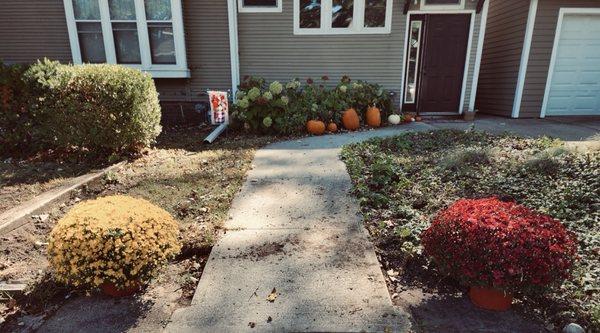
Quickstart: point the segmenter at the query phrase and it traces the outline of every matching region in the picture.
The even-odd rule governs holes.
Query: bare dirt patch
[[[206,145],[201,142],[211,129],[194,127],[167,130],[161,135],[155,148],[147,150],[143,155],[110,172],[102,179],[91,183],[72,193],[70,198],[47,207],[40,215],[31,218],[31,222],[7,234],[0,236],[0,281],[20,281],[30,285],[24,295],[14,297],[0,294],[0,320],[1,330],[24,331],[39,329],[45,331],[59,331],[80,330],[91,332],[101,327],[106,331],[156,331],[162,329],[172,313],[177,307],[189,304],[210,250],[215,241],[234,195],[238,192],[250,167],[255,149],[269,143],[273,138],[232,135],[220,138],[214,145]],[[162,272],[158,278],[151,282],[143,292],[130,299],[116,301],[95,293],[72,289],[55,284],[47,270],[46,249],[47,235],[58,220],[75,204],[84,200],[114,194],[124,194],[146,199],[168,211],[180,221],[181,237],[183,245],[182,254]],[[109,314],[115,306],[123,311],[123,318]]]

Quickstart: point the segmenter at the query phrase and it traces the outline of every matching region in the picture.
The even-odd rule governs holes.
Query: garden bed
[[[183,247],[181,255],[165,269],[157,279],[151,282],[145,292],[126,302],[129,310],[137,308],[122,316],[136,317],[131,324],[152,331],[161,330],[173,311],[178,307],[189,303],[209,252],[227,215],[231,201],[241,186],[253,158],[255,149],[268,143],[272,138],[231,135],[222,137],[213,145],[202,144],[202,140],[210,131],[211,127],[197,128],[167,129],[161,135],[155,148],[145,151],[142,156],[105,175],[103,179],[92,183],[73,193],[67,201],[53,204],[28,224],[0,237],[0,281],[19,281],[29,284],[26,294],[11,302],[5,294],[0,296],[0,317],[10,318],[5,324],[8,329],[19,330],[33,322],[32,327],[47,319],[52,322],[51,315],[62,306],[69,307],[76,303],[88,303],[88,309],[109,300],[101,296],[83,297],[85,292],[73,291],[54,283],[47,272],[46,248],[47,236],[54,225],[74,204],[80,201],[113,194],[123,194],[146,199],[171,213],[180,222]]]
[[[407,290],[417,290],[422,293],[452,295],[463,292],[465,288],[449,277],[443,275],[422,254],[420,236],[435,214],[460,198],[475,198],[497,196],[503,200],[514,200],[530,208],[550,215],[556,218],[577,235],[580,259],[576,264],[571,278],[545,293],[524,293],[518,296],[516,308],[545,321],[549,327],[560,328],[565,324],[574,321],[592,330],[600,330],[600,223],[600,151],[576,151],[557,140],[547,138],[527,139],[508,136],[495,136],[478,132],[444,130],[424,133],[411,133],[393,138],[377,139],[344,147],[343,155],[354,184],[354,193],[359,198],[367,226],[377,247],[377,251],[388,277],[390,291],[398,305],[404,301],[397,294]]]

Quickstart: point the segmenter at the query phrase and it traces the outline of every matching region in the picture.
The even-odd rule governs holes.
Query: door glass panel
[[[300,28],[320,28],[321,24],[321,0],[300,0],[300,11],[299,16],[300,24],[299,22]]]
[[[407,66],[407,75],[405,89],[405,103],[412,104],[410,103],[415,103],[416,95],[416,89],[418,73],[420,47],[421,41],[421,33],[422,21],[413,21],[411,23],[410,30]]]
[[[109,0],[109,6],[110,16],[112,20],[136,20],[135,5],[134,0]]]
[[[100,20],[100,13],[98,0],[73,0],[73,4],[74,14],[76,20]]]
[[[100,22],[78,22],[77,25],[79,44],[83,63],[102,63],[106,62],[106,58],[103,38],[101,24]]]
[[[387,0],[365,0],[365,10],[364,27],[385,27],[386,10]]]
[[[172,24],[170,23],[152,23],[148,22],[148,29],[151,49],[152,63],[155,64],[175,64],[176,62]]]
[[[353,19],[354,1],[352,0],[332,0],[332,28],[346,28],[351,27]]]
[[[171,6],[171,0],[145,0],[144,3],[145,3],[146,19],[151,20],[168,21],[172,19]]]
[[[137,24],[134,22],[113,22],[112,24],[116,55],[117,59],[117,63],[124,64],[140,64],[141,62],[140,50],[138,37]]]

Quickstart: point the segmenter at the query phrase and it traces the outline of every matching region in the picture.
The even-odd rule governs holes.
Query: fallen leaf
[[[272,321],[272,317],[270,316],[268,316],[267,321],[267,323],[271,323]]]
[[[271,303],[275,301],[275,300],[278,296],[278,295],[275,288],[273,288],[273,289],[266,299],[267,301],[271,302]]]
[[[250,328],[254,328],[256,325],[257,324],[253,322],[249,322],[248,325]]]

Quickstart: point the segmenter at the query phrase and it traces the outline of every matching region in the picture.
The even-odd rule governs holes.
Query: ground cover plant
[[[79,307],[80,302],[93,306],[107,301],[100,297],[85,298],[86,291],[71,288],[60,284],[49,272],[47,255],[50,230],[76,204],[86,200],[113,195],[127,195],[135,198],[144,199],[165,210],[178,221],[180,228],[181,253],[163,269],[141,294],[120,303],[128,306],[127,311],[119,312],[119,318],[103,324],[110,325],[120,321],[129,322],[150,331],[160,331],[174,310],[189,303],[209,253],[226,218],[231,201],[242,185],[256,149],[272,141],[272,137],[225,134],[212,145],[203,144],[202,140],[213,128],[209,126],[199,128],[195,126],[188,128],[173,128],[165,130],[159,137],[155,148],[145,150],[141,155],[106,175],[100,180],[84,187],[65,201],[54,204],[35,216],[30,223],[5,235],[0,235],[0,281],[23,281],[29,284],[25,294],[13,300],[5,295],[0,295],[0,331],[28,329],[29,323],[25,318],[41,318],[48,321],[64,306],[84,317],[91,314],[85,312],[86,307]],[[11,177],[13,183],[29,180],[23,173],[22,177]],[[2,325],[3,317],[8,320]]]
[[[435,286],[442,291],[452,287],[460,288],[457,282],[447,278],[424,255],[420,236],[437,213],[462,198],[479,198],[496,197],[502,201],[519,203],[530,209],[557,219],[577,237],[578,255],[571,276],[563,283],[544,292],[534,291],[519,294],[519,300],[532,314],[550,321],[559,327],[574,320],[592,330],[600,330],[600,151],[576,151],[557,140],[548,138],[526,139],[506,135],[498,136],[472,131],[443,130],[434,132],[412,133],[385,139],[376,139],[345,147],[342,154],[353,181],[355,195],[359,198],[368,228],[377,247],[386,270],[399,271],[405,276],[404,282],[425,286]]]

